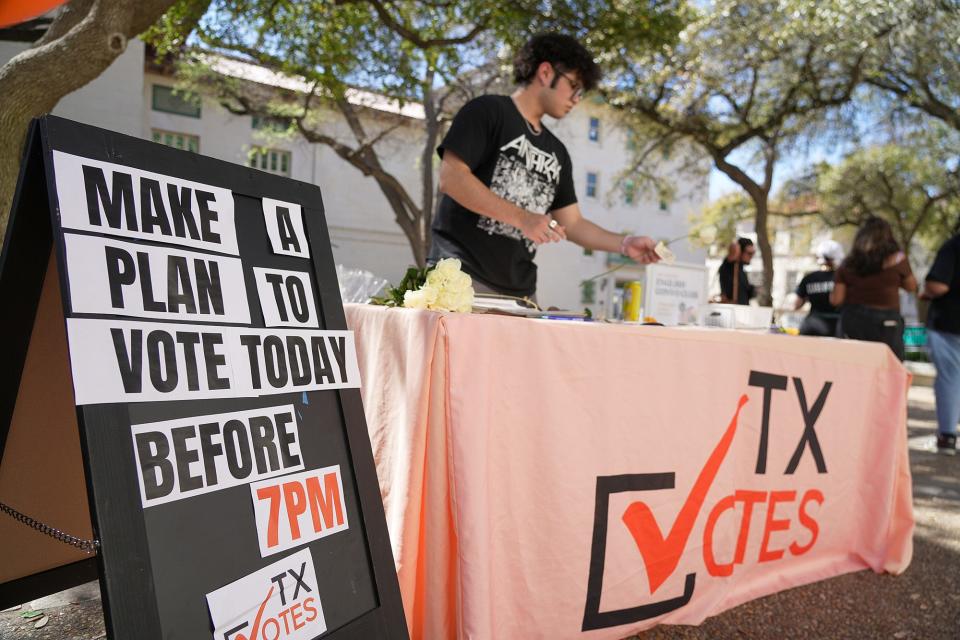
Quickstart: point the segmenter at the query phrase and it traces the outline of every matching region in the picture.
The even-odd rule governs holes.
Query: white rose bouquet
[[[389,289],[383,298],[374,300],[374,304],[384,304],[390,306],[402,306],[408,308],[463,312],[471,312],[473,303],[474,293],[471,276],[461,271],[461,261],[455,258],[446,258],[441,260],[433,267],[422,269],[410,268],[399,285]]]

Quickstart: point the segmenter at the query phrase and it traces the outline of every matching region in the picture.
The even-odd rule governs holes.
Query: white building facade
[[[411,249],[377,183],[348,164],[325,145],[308,143],[304,138],[271,136],[259,119],[232,114],[211,99],[191,102],[175,91],[176,78],[159,72],[147,63],[144,43],[133,39],[126,50],[97,80],[62,99],[53,113],[77,121],[290,177],[320,186],[336,263],[367,270],[396,283],[413,261]],[[708,190],[707,177],[677,184],[676,198],[669,202],[655,201],[614,188],[630,157],[627,131],[617,125],[611,109],[586,99],[567,118],[547,124],[566,145],[573,160],[574,179],[579,202],[586,217],[612,231],[649,235],[660,241],[686,235],[690,217],[707,204]],[[596,314],[608,313],[615,287],[629,280],[642,280],[643,269],[631,263],[606,276],[591,279],[624,262],[619,256],[587,251],[569,242],[540,247],[536,260],[539,269],[538,298],[542,304],[567,309],[589,308]],[[404,183],[415,199],[420,193],[420,155],[423,143],[422,108],[397,109],[374,102],[362,111],[370,122],[380,117],[402,118],[403,123],[376,147],[386,169]],[[682,241],[671,246],[680,262],[704,264],[705,252]],[[324,133],[353,143],[349,128],[339,115],[331,112]],[[27,47],[24,43],[0,42],[0,64]],[[663,157],[664,176],[674,169],[674,160]]]

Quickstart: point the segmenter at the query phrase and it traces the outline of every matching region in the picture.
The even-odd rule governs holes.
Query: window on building
[[[289,118],[274,116],[258,116],[254,115],[251,120],[253,129],[258,130],[277,132],[284,132],[289,129],[291,122]]]
[[[659,200],[659,207],[660,211],[668,211],[669,207],[669,203],[664,199]]]
[[[600,134],[600,119],[592,116],[589,120],[589,124],[588,139],[592,142],[599,142]]]
[[[581,282],[581,304],[594,304],[596,300],[595,282],[591,280]]]
[[[161,85],[152,85],[152,110],[159,111],[197,118],[201,118],[201,103],[199,95],[175,91],[173,87]]]
[[[291,177],[291,155],[289,151],[273,149],[254,148],[249,154],[249,166],[260,170],[279,175]]]
[[[634,180],[628,179],[623,181],[623,191],[624,203],[629,205],[634,203],[635,199],[636,187]]]
[[[583,251],[583,255],[586,256],[591,256],[595,253],[594,252],[593,250],[588,248],[584,248]]]
[[[153,142],[176,148],[193,152],[199,152],[199,137],[195,135],[152,129],[152,138]]]
[[[586,193],[587,197],[593,198],[597,198],[598,188],[598,174],[594,172],[587,172]]]

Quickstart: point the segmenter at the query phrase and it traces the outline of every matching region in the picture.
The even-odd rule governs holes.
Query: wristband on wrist
[[[621,242],[619,251],[622,256],[627,256],[626,247],[628,240],[634,236],[628,235],[624,236]]]

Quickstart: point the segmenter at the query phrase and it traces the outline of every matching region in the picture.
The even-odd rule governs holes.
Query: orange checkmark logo
[[[264,611],[271,597],[274,590],[274,586],[271,586],[256,615],[250,636],[249,635],[250,640],[257,640]],[[247,640],[246,636],[237,633],[236,640]]]
[[[631,503],[623,513],[622,520],[632,535],[645,564],[651,593],[655,592],[676,569],[692,529],[711,486],[731,445],[741,410],[748,400],[747,395],[742,395],[732,420],[701,471],[666,538],[665,539],[650,508],[642,501]]]

